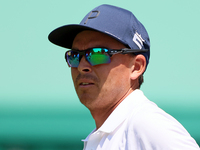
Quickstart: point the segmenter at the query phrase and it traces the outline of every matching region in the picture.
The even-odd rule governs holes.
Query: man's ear
[[[132,70],[130,78],[133,80],[137,79],[140,75],[142,75],[146,68],[146,61],[145,57],[141,54],[137,55],[136,55],[133,61],[132,67],[131,70],[132,68],[131,72]]]

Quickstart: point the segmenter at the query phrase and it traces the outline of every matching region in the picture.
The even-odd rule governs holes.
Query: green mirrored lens
[[[80,56],[81,58],[84,54],[86,59],[92,66],[96,65],[110,63],[110,58],[109,53],[108,55],[109,50],[105,48],[90,48],[92,49],[83,50],[85,51],[80,51],[72,50],[67,52],[66,55],[67,62],[70,67],[77,67],[79,66]]]
[[[90,52],[89,54],[86,54],[86,58],[87,58],[91,65],[95,65],[102,64],[110,63],[110,56],[108,54],[108,50],[105,48],[93,48]]]

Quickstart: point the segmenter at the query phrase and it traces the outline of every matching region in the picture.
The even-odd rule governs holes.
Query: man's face
[[[107,64],[103,64],[92,66],[85,60],[85,56],[81,58],[78,68],[71,67],[72,77],[77,94],[82,104],[83,104],[90,110],[96,110],[100,109],[102,110],[111,109],[117,105],[125,94],[128,92],[131,87],[131,82],[130,78],[132,63],[134,57],[127,54],[123,55],[124,54],[116,54],[111,57],[111,63]],[[98,47],[99,48],[103,47],[104,48],[117,49],[126,48],[123,44],[105,34],[99,32],[91,31],[83,31],[76,36],[73,42],[72,49],[84,50],[90,48]]]

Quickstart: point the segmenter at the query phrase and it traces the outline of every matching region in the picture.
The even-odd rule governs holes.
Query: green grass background
[[[200,78],[199,57],[200,53],[199,42],[200,28],[200,8],[200,0],[138,0],[126,0],[122,1],[112,0],[75,0],[71,1],[67,0],[0,0],[0,149],[4,150],[17,149],[49,150],[56,149],[82,149],[81,139],[85,138],[90,131],[95,127],[94,122],[88,110],[80,104],[75,92],[71,78],[70,70],[65,61],[64,56],[66,49],[58,47],[50,43],[47,38],[48,34],[54,29],[65,24],[70,24],[79,23],[86,14],[95,7],[101,4],[112,4],[132,11],[136,16],[145,26],[150,36],[151,44],[151,54],[149,66],[145,74],[145,81],[142,88],[146,96],[160,107],[180,121],[199,144],[200,142],[200,94],[199,90]]]

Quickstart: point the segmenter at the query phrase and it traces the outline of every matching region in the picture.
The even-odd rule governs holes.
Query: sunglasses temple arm
[[[126,49],[122,49],[122,54],[132,53],[136,52],[134,53],[139,52],[148,52],[150,50],[146,49],[128,49],[124,48]]]

